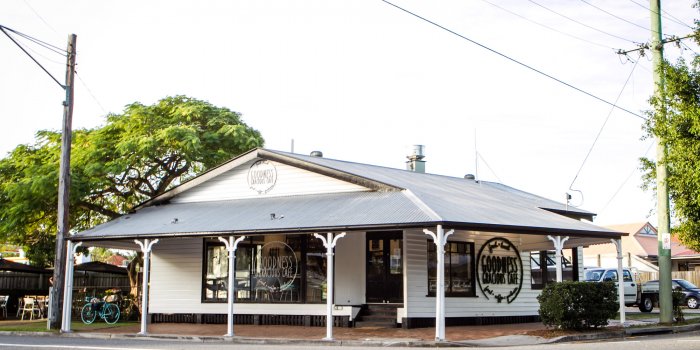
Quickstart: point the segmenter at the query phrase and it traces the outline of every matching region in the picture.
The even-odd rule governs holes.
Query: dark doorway
[[[396,232],[368,232],[366,238],[366,255],[367,259],[366,270],[366,295],[367,303],[399,303],[403,302],[403,262],[402,231]]]

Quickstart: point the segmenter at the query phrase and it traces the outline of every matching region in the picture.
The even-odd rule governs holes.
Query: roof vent
[[[407,156],[408,160],[406,163],[406,169],[414,172],[425,173],[425,161],[421,160],[425,157],[424,153],[425,149],[425,145],[414,145],[412,147],[411,154]]]
[[[466,174],[464,177],[465,179],[470,180],[475,180],[475,175],[471,174]]]
[[[312,151],[310,154],[310,156],[315,157],[319,157],[319,158],[323,157],[323,153],[320,151]]]

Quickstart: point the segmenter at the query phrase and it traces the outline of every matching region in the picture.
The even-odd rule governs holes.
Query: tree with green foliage
[[[135,206],[162,193],[180,183],[211,167],[253,148],[262,146],[264,141],[259,132],[244,123],[239,114],[226,108],[214,106],[207,102],[183,96],[166,97],[152,105],[134,103],[126,106],[122,114],[108,114],[106,125],[92,129],[74,130],[71,163],[70,226],[72,231],[81,231],[125,213]],[[53,261],[57,223],[58,174],[60,155],[60,131],[39,131],[35,145],[19,145],[5,158],[0,160],[0,241],[24,246],[29,259],[37,265],[45,266]]]
[[[647,113],[649,117],[646,126],[647,136],[656,138],[666,146],[667,152],[665,162],[667,169],[667,181],[673,216],[677,224],[671,229],[680,239],[682,243],[696,251],[700,251],[700,58],[697,54],[691,62],[680,59],[674,64],[664,61],[663,68],[664,85],[660,97],[653,97],[650,101],[655,110]],[[645,188],[655,188],[656,174],[656,163],[650,159],[642,158],[642,167],[645,172]],[[700,30],[695,31],[695,40],[700,43]]]

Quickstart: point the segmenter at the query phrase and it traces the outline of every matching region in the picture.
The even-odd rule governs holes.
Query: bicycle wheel
[[[120,316],[120,312],[119,308],[116,304],[108,303],[104,305],[103,312],[103,317],[106,323],[110,324],[114,324],[118,321]]]
[[[96,317],[96,313],[93,309],[91,303],[89,303],[84,305],[81,311],[81,317],[82,321],[86,324],[90,324],[93,323]]]

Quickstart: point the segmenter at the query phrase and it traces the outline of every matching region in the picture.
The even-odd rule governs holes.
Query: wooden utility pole
[[[50,295],[49,320],[49,329],[61,329],[61,322],[63,291],[66,258],[65,239],[69,234],[69,201],[70,179],[70,162],[72,131],[72,120],[74,97],[74,81],[76,54],[76,44],[77,38],[76,34],[71,34],[68,39],[67,56],[66,81],[64,88],[66,94],[63,111],[62,139],[58,194],[58,210],[55,258],[54,262],[53,285]],[[69,304],[62,307],[71,307]]]

